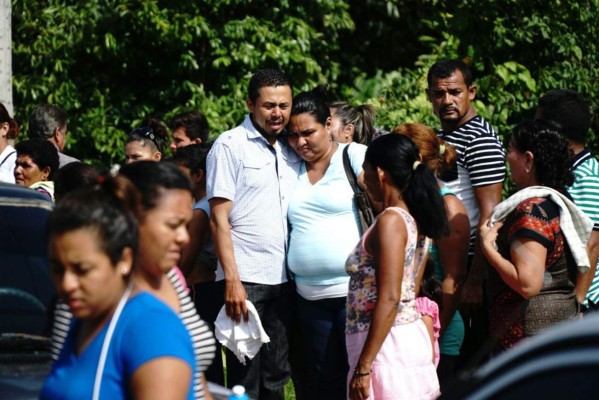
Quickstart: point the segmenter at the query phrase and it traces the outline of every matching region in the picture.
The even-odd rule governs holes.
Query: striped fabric
[[[204,399],[205,395],[202,380],[203,373],[210,365],[215,355],[216,348],[214,337],[208,325],[200,319],[192,302],[176,272],[176,268],[172,268],[169,272],[167,276],[176,291],[181,309],[180,318],[190,334],[192,341],[197,365],[194,377],[194,397],[197,399]],[[53,360],[57,360],[66,339],[70,326],[72,315],[69,310],[68,306],[61,302],[56,305],[54,323],[51,342],[51,351]]]
[[[574,201],[594,223],[593,230],[599,231],[599,162],[595,159],[586,147],[582,152],[578,153],[574,159],[572,167],[575,175],[575,179],[574,183],[568,190]],[[599,303],[599,268],[598,268],[587,294],[586,301],[590,301],[596,304]]]
[[[573,185],[568,190],[577,205],[593,220],[594,224],[593,230],[599,231],[599,162],[593,157],[587,148],[576,156],[573,162],[573,169],[575,176],[575,180]]]
[[[481,117],[477,115],[456,130],[450,131],[438,130],[438,136],[455,148],[457,155],[457,161],[455,167],[451,170],[444,171],[441,178],[446,184],[465,205],[470,221],[471,233],[469,251],[470,256],[474,253],[474,246],[480,214],[473,188],[490,185],[503,182],[505,175],[505,156],[502,143],[489,123]]]
[[[216,350],[215,339],[213,334],[209,327],[199,316],[193,303],[177,273],[177,269],[173,268],[169,272],[167,276],[174,287],[177,293],[181,309],[180,316],[191,337],[193,343],[196,360],[196,371],[194,377],[194,393],[196,399],[203,399],[205,396],[202,381],[203,372],[210,366],[215,355]]]
[[[62,302],[58,302],[55,308],[54,315],[54,321],[51,339],[51,352],[52,358],[55,362],[58,358],[67,336],[72,318],[72,315],[67,305]]]
[[[590,236],[593,227],[593,223],[587,215],[578,207],[564,195],[550,188],[542,186],[531,186],[517,192],[496,206],[489,222],[491,226],[496,222],[504,220],[521,202],[529,198],[540,197],[549,198],[560,207],[560,226],[578,268],[581,273],[586,273],[589,269],[589,259],[586,250],[586,245]]]

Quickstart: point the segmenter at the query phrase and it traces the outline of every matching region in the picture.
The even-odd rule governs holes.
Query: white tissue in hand
[[[217,340],[223,345],[232,351],[244,366],[246,362],[245,357],[252,359],[258,352],[263,343],[269,343],[270,339],[264,330],[257,312],[254,306],[250,301],[246,300],[246,306],[248,310],[249,320],[247,323],[242,320],[238,325],[230,318],[226,314],[226,306],[221,309],[215,322],[215,331]]]

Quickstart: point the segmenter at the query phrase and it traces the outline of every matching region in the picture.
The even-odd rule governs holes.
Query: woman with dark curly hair
[[[511,178],[518,192],[495,208],[490,224],[481,229],[482,251],[490,265],[487,282],[490,308],[490,335],[496,341],[494,351],[498,352],[510,348],[523,339],[561,321],[576,318],[579,308],[575,295],[577,265],[582,270],[589,265],[584,248],[592,226],[577,207],[565,195],[565,188],[573,183],[574,176],[570,168],[571,158],[566,141],[561,135],[559,126],[547,121],[529,120],[519,124],[513,129],[507,158],[511,171]],[[494,223],[495,219],[503,222]]]

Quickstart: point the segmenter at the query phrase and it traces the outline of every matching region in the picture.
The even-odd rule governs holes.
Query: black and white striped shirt
[[[197,399],[205,399],[204,388],[202,381],[203,372],[210,366],[215,355],[216,347],[214,337],[208,325],[200,319],[195,307],[177,274],[174,268],[166,275],[176,291],[181,311],[179,315],[182,321],[189,333],[192,340],[196,362],[196,370],[194,376],[194,397]],[[52,358],[57,360],[65,341],[71,324],[72,316],[67,305],[61,302],[56,305],[54,324],[52,334],[51,346]]]
[[[441,178],[463,203],[469,215],[471,230],[471,251],[472,251],[477,227],[480,217],[480,211],[474,193],[474,187],[480,187],[503,182],[505,178],[505,156],[503,145],[495,132],[488,122],[478,115],[453,131],[438,130],[438,136],[456,149],[457,159],[455,167],[451,170],[444,171]]]

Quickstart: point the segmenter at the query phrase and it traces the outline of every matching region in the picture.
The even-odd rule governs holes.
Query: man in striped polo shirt
[[[478,115],[472,103],[476,94],[477,86],[473,84],[471,74],[464,62],[457,60],[440,60],[429,69],[427,78],[428,84],[427,95],[441,124],[438,134],[446,142],[455,147],[457,154],[457,161],[453,170],[444,171],[442,179],[464,204],[468,213],[471,229],[471,238],[468,258],[470,266],[468,276],[462,291],[462,308],[466,331],[466,335],[460,356],[463,362],[467,362],[484,343],[488,332],[487,311],[481,305],[483,301],[483,286],[484,270],[483,257],[477,242],[478,229],[490,216],[494,208],[501,200],[503,182],[505,177],[505,157],[502,143],[488,122]]]
[[[569,143],[569,147],[574,155],[572,166],[575,176],[575,182],[568,190],[574,201],[594,223],[593,231],[586,248],[591,261],[591,270],[579,278],[577,286],[577,297],[579,301],[591,308],[599,308],[599,277],[596,273],[597,269],[597,259],[599,255],[599,163],[585,145],[585,139],[590,127],[591,114],[589,105],[582,95],[572,90],[564,90],[558,89],[546,93],[539,101],[535,116],[536,118],[549,119],[559,123],[562,127],[562,133]]]

